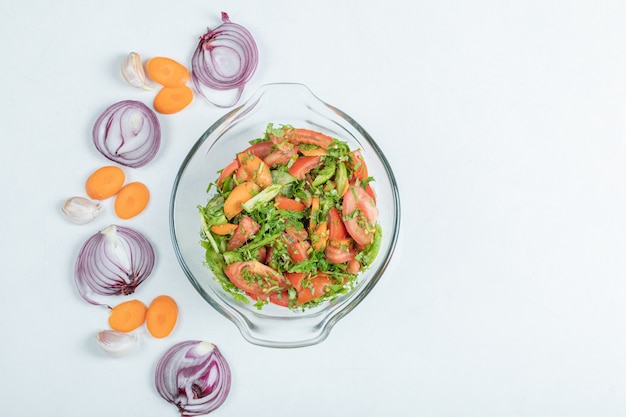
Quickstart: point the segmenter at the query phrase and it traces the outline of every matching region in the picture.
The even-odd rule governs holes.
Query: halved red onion
[[[231,22],[227,13],[221,12],[222,24],[213,30],[209,29],[201,38],[192,57],[191,79],[199,94],[213,104],[219,107],[230,107],[238,102],[242,94],[245,85],[253,75],[258,65],[258,48],[252,35],[246,28],[238,24]],[[215,91],[233,91],[232,96],[216,95]]]
[[[166,351],[157,363],[155,373],[155,385],[158,392],[165,400],[177,407],[182,416],[196,416],[210,413],[223,404],[229,394],[231,383],[231,372],[228,363],[217,347],[212,343],[194,340],[178,342]]]
[[[75,267],[75,282],[82,298],[91,304],[104,305],[92,298],[94,294],[105,296],[118,295],[128,295],[134,293],[137,287],[146,280],[151,273],[155,263],[155,252],[150,242],[139,232],[131,228],[114,225],[110,225],[92,236],[82,245],[77,257]]]
[[[160,147],[161,139],[161,128],[156,114],[142,102],[131,100],[123,100],[108,107],[97,119],[92,130],[93,142],[100,153],[110,160],[128,167],[137,168],[144,166],[155,157]]]

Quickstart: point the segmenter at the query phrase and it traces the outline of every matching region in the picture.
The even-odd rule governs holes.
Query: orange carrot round
[[[129,332],[136,329],[145,322],[147,313],[147,308],[144,303],[138,300],[130,300],[119,304],[111,309],[108,321],[111,329],[123,332]]]
[[[175,301],[170,296],[164,295],[160,295],[153,300],[148,307],[146,318],[146,325],[149,332],[154,338],[163,338],[168,336],[172,331],[176,324],[178,316],[178,307]]]
[[[125,179],[125,175],[123,170],[116,166],[105,166],[98,169],[89,176],[85,185],[85,189],[88,196],[96,200],[103,200],[116,194],[123,186]]]
[[[142,182],[132,182],[122,187],[117,194],[114,205],[114,209],[117,216],[122,219],[129,219],[141,213],[147,206],[149,202],[150,196],[148,188]]]
[[[193,99],[193,92],[187,85],[181,85],[183,86],[171,87],[163,87],[156,95],[153,102],[153,106],[156,111],[162,114],[172,114],[181,111],[191,103]]]
[[[190,73],[186,67],[172,59],[164,57],[154,57],[147,62],[145,67],[147,75],[156,82],[167,87],[177,87],[186,84],[190,79]]]
[[[282,195],[275,196],[275,204],[276,208],[280,210],[302,211],[306,208],[304,204],[294,199],[286,197]]]
[[[218,235],[228,235],[233,233],[238,227],[238,225],[230,223],[224,223],[226,224],[212,225],[210,228],[211,232],[212,232]]]
[[[227,219],[232,219],[243,210],[242,204],[250,199],[260,191],[260,187],[255,183],[251,181],[245,182],[238,185],[234,188],[226,199],[224,205],[224,212]]]

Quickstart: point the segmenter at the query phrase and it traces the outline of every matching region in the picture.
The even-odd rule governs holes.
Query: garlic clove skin
[[[151,86],[147,84],[145,72],[139,54],[135,52],[130,52],[121,64],[121,73],[124,80],[133,87],[142,88],[145,90],[152,90]]]
[[[117,357],[123,356],[137,349],[139,343],[139,339],[136,335],[112,330],[102,330],[96,335],[96,339],[100,348],[110,356]]]
[[[61,211],[66,215],[69,220],[76,224],[85,224],[90,222],[96,218],[102,211],[102,207],[100,203],[96,203],[84,197],[70,197],[64,204]]]

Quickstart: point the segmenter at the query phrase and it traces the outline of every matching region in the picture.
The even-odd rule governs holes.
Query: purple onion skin
[[[144,166],[156,156],[160,147],[161,139],[161,128],[156,114],[142,102],[131,100],[123,100],[108,107],[97,119],[92,130],[93,143],[98,151],[109,160],[128,167],[137,168]],[[141,123],[137,124],[136,116],[141,118]]]
[[[74,273],[75,283],[82,298],[89,303],[96,305],[104,304],[94,300],[91,294],[95,294],[103,296],[122,295],[128,295],[134,293],[138,286],[144,282],[151,274],[155,263],[155,252],[152,245],[143,234],[129,227],[111,225],[90,237],[82,246],[77,256]],[[119,251],[110,246],[111,238],[120,244],[123,254],[127,255],[124,261],[119,259]]]
[[[198,416],[210,413],[222,405],[228,396],[231,385],[231,373],[229,365],[217,347],[211,343],[193,340],[178,343],[168,349],[157,363],[155,371],[155,386],[160,396],[170,403],[176,406],[182,417]]]

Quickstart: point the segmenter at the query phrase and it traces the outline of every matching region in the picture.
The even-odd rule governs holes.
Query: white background
[[[178,411],[159,397],[152,384],[154,364],[169,345],[185,339],[203,339],[217,344],[232,365],[233,383],[230,397],[214,416],[569,416],[624,416],[626,410],[626,3],[621,0],[442,1],[364,0],[270,1],[216,1],[114,0],[104,1],[0,1],[0,189],[2,193],[0,245],[3,267],[0,277],[0,414],[4,416],[176,416]],[[258,71],[246,89],[244,99],[263,83],[299,81],[361,123],[379,144],[390,161],[399,184],[403,214],[401,237],[389,271],[364,301],[335,327],[326,341],[314,347],[287,350],[263,348],[246,343],[234,325],[210,307],[191,287],[175,259],[168,230],[168,205],[173,179],[190,146],[224,111],[198,99],[180,114],[160,117],[164,138],[158,157],[145,167],[126,171],[128,179],[146,182],[153,195],[147,211],[123,224],[143,230],[158,250],[156,272],[134,296],[147,302],[162,292],[175,297],[180,307],[180,322],[170,338],[157,341],[142,333],[142,346],[135,354],[115,360],[102,355],[93,343],[95,333],[107,326],[107,310],[86,304],[74,289],[72,269],[77,250],[89,236],[115,221],[111,201],[105,202],[105,214],[87,226],[71,225],[58,210],[67,197],[84,194],[84,181],[92,171],[108,162],[94,149],[89,135],[96,116],[111,103],[130,98],[150,104],[154,94],[127,86],[118,75],[121,59],[132,50],[145,57],[168,56],[188,65],[199,36],[219,23],[222,9],[253,33],[261,50]]]

